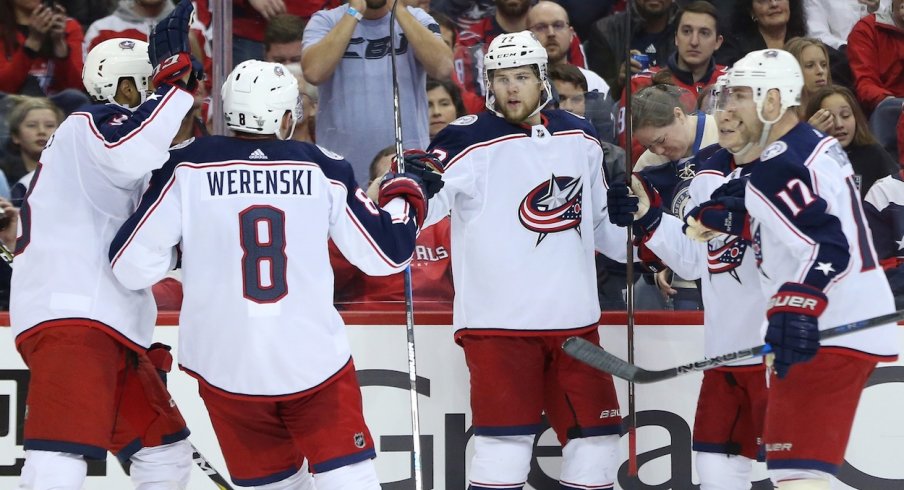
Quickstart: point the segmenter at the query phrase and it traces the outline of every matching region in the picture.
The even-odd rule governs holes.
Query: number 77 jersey
[[[820,133],[805,123],[801,123],[763,151],[760,163],[753,168],[745,195],[745,203],[750,217],[753,246],[765,297],[770,299],[785,282],[804,283],[822,290],[828,297],[828,307],[819,319],[820,330],[893,312],[894,300],[884,273],[878,262],[849,159],[837,141]],[[888,325],[823,341],[822,346],[842,347],[846,353],[864,355],[879,361],[892,360],[897,354],[895,324]]]
[[[350,350],[342,320],[333,305],[333,273],[329,262],[328,243],[330,237],[348,260],[370,275],[386,275],[400,271],[409,263],[414,247],[416,231],[413,210],[401,199],[394,200],[381,210],[356,185],[350,164],[336,155],[304,142],[213,137],[199,139],[171,152],[171,160],[155,175],[136,212],[121,228],[109,251],[114,274],[127,288],[142,288],[154,283],[176,264],[177,248],[181,250],[184,296],[180,319],[180,366],[202,382],[228,396],[291,397],[319,388],[350,367]]]

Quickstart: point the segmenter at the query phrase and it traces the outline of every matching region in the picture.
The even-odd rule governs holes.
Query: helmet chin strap
[[[292,111],[286,111],[290,116],[291,121],[289,126],[288,133],[284,137],[283,134],[282,125],[279,126],[275,135],[279,140],[290,140],[294,133],[296,126],[297,119]]]

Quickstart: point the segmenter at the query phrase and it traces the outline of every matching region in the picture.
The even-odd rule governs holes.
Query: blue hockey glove
[[[731,179],[712,192],[711,199],[717,199],[723,197],[741,198],[740,199],[742,203],[745,196],[747,182],[747,178],[738,178],[736,179]]]
[[[638,210],[638,198],[630,193],[629,187],[623,182],[611,182],[607,194],[607,204],[610,221],[614,224],[623,227],[633,224],[634,220],[634,215]]]
[[[149,36],[149,58],[152,66],[157,66],[164,60],[181,53],[190,54],[191,50],[189,42],[189,30],[193,8],[191,0],[182,0],[169,14],[154,25]]]
[[[765,339],[774,354],[774,368],[779,378],[784,378],[793,364],[809,360],[816,354],[820,344],[819,339],[818,319],[827,306],[827,298],[822,291],[806,284],[787,282],[780,287],[778,291],[770,300],[767,311],[768,325]]]
[[[683,228],[686,235],[693,239],[700,241],[708,241],[721,233],[738,236],[750,240],[749,218],[746,211],[743,197],[722,196],[704,203],[691,209],[684,217],[685,224]]]

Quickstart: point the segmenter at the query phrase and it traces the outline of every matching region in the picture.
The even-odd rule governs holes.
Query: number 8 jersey
[[[387,275],[404,269],[413,253],[416,231],[413,210],[401,199],[392,200],[384,210],[377,207],[356,184],[350,164],[336,155],[306,143],[268,139],[246,139],[211,136],[172,150],[170,162],[154,175],[136,213],[123,226],[109,250],[115,276],[129,288],[141,288],[158,281],[177,261],[177,248],[181,250],[184,296],[180,319],[179,363],[183,369],[225,395],[292,397],[317,388],[351,367],[350,349],[342,320],[333,305],[333,272],[329,263],[328,238],[354,264],[370,275]]]

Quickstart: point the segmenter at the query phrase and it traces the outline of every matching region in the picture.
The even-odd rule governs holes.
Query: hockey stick
[[[578,337],[570,337],[563,344],[562,348],[570,356],[594,368],[630,382],[641,383],[654,383],[690,373],[704,371],[737,361],[750,359],[771,353],[771,346],[766,344],[663,370],[647,370],[625,361],[604,350],[599,346]],[[904,309],[892,313],[831,328],[820,332],[820,339],[823,340],[879,326],[904,320]]]
[[[199,451],[189,440],[192,450],[192,458],[195,463],[217,486],[219,490],[234,490],[232,486],[227,481],[213,466]]]
[[[423,490],[422,465],[422,458],[420,438],[417,381],[414,326],[412,279],[410,264],[405,268],[404,278],[407,349],[408,368],[409,378],[412,437],[411,467],[415,484],[415,490]],[[396,158],[399,172],[404,173],[404,166],[402,136],[402,125],[399,86],[397,70],[396,51],[394,46],[396,17],[396,8],[400,1],[396,0],[391,7],[390,24],[390,51],[392,79],[394,122]]]
[[[631,38],[633,30],[632,9],[632,2],[626,4],[624,67],[625,71],[625,112],[623,120],[626,145],[625,176],[626,184],[630,190],[633,171],[633,131],[631,123],[632,105],[631,63]],[[633,230],[632,226],[627,226],[626,282],[627,346],[628,362],[633,363],[635,352],[635,316],[634,293],[634,261]],[[628,407],[627,422],[628,444],[628,477],[636,477],[638,473],[636,428],[636,402],[635,387],[633,382],[628,382]]]

